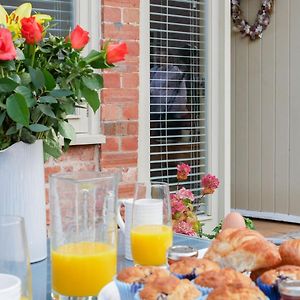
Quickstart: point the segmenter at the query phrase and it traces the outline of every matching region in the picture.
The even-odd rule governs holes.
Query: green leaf
[[[29,67],[29,71],[31,79],[33,84],[36,89],[41,89],[45,84],[45,78],[43,72],[39,69],[35,69],[31,67]]]
[[[67,152],[67,151],[69,148],[71,141],[72,140],[68,139],[64,138],[64,141],[63,152]]]
[[[56,116],[49,105],[45,104],[39,104],[38,106],[41,111],[46,115],[53,118],[56,118]]]
[[[21,94],[25,99],[28,107],[30,108],[34,106],[36,102],[34,98],[33,97],[31,90],[25,86],[18,86],[15,90],[15,92]]]
[[[245,224],[248,229],[255,230],[255,226],[252,220],[249,218],[244,217]]]
[[[54,97],[57,98],[67,97],[68,96],[73,95],[73,92],[71,90],[65,89],[55,89],[57,90],[52,90],[49,94]]]
[[[7,107],[7,112],[9,116],[12,120],[25,126],[29,126],[29,111],[25,98],[20,94],[16,93],[7,98],[7,103],[6,101]]]
[[[39,98],[39,102],[42,103],[56,103],[59,101],[55,100],[57,99],[51,96],[43,96]]]
[[[75,131],[72,125],[65,121],[59,120],[58,125],[59,133],[65,138],[71,140],[75,139]]]
[[[48,91],[53,90],[56,86],[56,82],[54,78],[51,73],[47,70],[44,70],[42,71],[45,78],[45,85]]]
[[[16,82],[16,83],[21,84],[21,79],[19,75],[15,74],[12,74],[9,76],[10,78],[11,79]]]
[[[85,61],[89,64],[93,61],[95,61],[101,58],[104,55],[100,52],[95,50],[93,50],[84,58],[84,62]]]
[[[60,107],[66,114],[70,115],[75,113],[75,107],[73,102],[63,102],[65,103],[60,103]]]
[[[82,77],[82,83],[88,88],[92,90],[100,90],[103,86],[103,79],[101,75],[97,74],[93,74],[92,76],[88,76]]]
[[[11,127],[6,131],[6,135],[12,135],[18,132],[17,128],[15,127],[17,126],[13,126]]]
[[[34,107],[31,111],[31,117],[30,115],[31,120],[33,123],[37,123],[39,119],[43,114],[38,107]]]
[[[25,142],[26,143],[31,144],[35,142],[37,138],[26,128],[23,128],[21,132],[21,141]]]
[[[1,127],[6,116],[6,111],[3,111],[0,115],[0,127]]]
[[[15,63],[15,61],[13,60],[9,61],[4,61],[1,63],[1,67],[2,66],[6,69],[10,71],[12,71],[16,70]]]
[[[85,61],[89,64],[94,68],[97,69],[102,69],[108,68],[112,67],[108,65],[107,66],[105,58],[105,54],[104,52],[100,52],[95,50],[92,50],[88,55],[88,56],[84,58],[84,62]]]
[[[27,85],[31,82],[31,78],[29,73],[24,73],[20,74],[21,81],[23,85]]]
[[[43,142],[44,152],[49,155],[54,157],[55,158],[59,158],[62,154],[61,146],[60,145],[58,141],[54,141],[54,140],[48,138],[48,139],[43,140]]]
[[[14,80],[7,78],[0,78],[0,93],[8,93],[13,91],[18,85]]]
[[[93,110],[95,112],[97,111],[100,106],[100,102],[99,97],[97,92],[93,90],[91,90],[84,86],[81,91],[83,96],[86,100]]]
[[[31,124],[30,126],[29,124],[29,129],[34,132],[44,132],[49,130],[50,128],[42,124]]]

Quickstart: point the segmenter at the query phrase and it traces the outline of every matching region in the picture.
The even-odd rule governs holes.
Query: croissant
[[[266,240],[261,234],[256,231],[245,228],[229,228],[221,231],[211,245],[204,257],[205,258],[212,260],[218,263],[223,267],[227,267],[232,268],[240,272],[248,271],[252,271],[277,265],[282,261],[277,246]]]
[[[284,264],[291,265],[295,265],[300,266],[300,239],[296,239],[292,240],[288,240],[284,242],[280,245],[279,250],[282,260],[283,265]]]

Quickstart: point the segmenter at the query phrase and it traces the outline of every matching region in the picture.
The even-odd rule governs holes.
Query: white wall
[[[232,153],[232,208],[263,212],[275,212],[280,214],[300,216],[300,0],[276,0],[274,13],[271,18],[271,23],[265,32],[262,40],[252,42],[247,38],[242,39],[240,34],[236,33],[232,34]],[[246,0],[241,2],[243,10],[248,18],[252,23],[262,1]],[[285,220],[292,220],[289,216]]]

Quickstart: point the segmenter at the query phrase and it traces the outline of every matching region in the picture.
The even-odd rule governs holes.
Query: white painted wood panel
[[[261,120],[262,124],[261,133],[262,142],[261,155],[261,173],[262,171],[261,180],[261,211],[274,212],[275,210],[275,167],[275,89],[275,63],[274,65],[275,57],[275,22],[272,22],[268,28],[268,34],[266,34],[262,40],[261,67]],[[275,20],[275,16],[273,20]]]
[[[290,63],[290,114],[290,162],[289,193],[290,197],[289,202],[289,211],[294,214],[300,215],[300,139],[300,75],[300,40],[299,36],[300,20],[299,16],[300,8],[300,0],[291,0],[290,3]]]
[[[252,211],[276,213],[286,215],[288,220],[289,215],[300,216],[300,161],[299,157],[300,151],[300,42],[299,34],[300,22],[300,0],[276,0],[275,6],[270,25],[265,32],[262,40],[252,42],[237,33],[232,34],[232,100],[232,170],[232,208]],[[242,7],[250,21],[254,19],[261,1],[257,0],[245,0]]]
[[[248,185],[249,172],[248,168],[249,158],[249,150],[248,143],[249,139],[248,134],[248,107],[249,103],[248,94],[248,55],[249,51],[248,47],[248,43],[245,39],[241,40],[236,39],[235,52],[235,72],[235,146],[235,199],[236,207],[243,209],[248,209],[249,183]],[[247,13],[246,9],[244,13]]]
[[[252,79],[248,81],[248,115],[249,121],[248,125],[249,137],[248,143],[249,153],[249,198],[248,209],[257,211],[261,209],[261,39],[254,43],[248,43],[248,47],[249,51],[248,56],[248,79]],[[254,1],[248,1],[248,18],[250,22],[256,14],[258,9],[258,2]],[[252,189],[251,186],[256,186],[256,189]]]
[[[236,105],[235,99],[236,99],[235,95],[236,85],[235,87],[236,80],[235,63],[235,59],[232,59],[231,62],[231,112],[232,110],[231,119],[231,141],[232,145],[235,145],[235,139],[236,141],[235,134],[236,128],[235,117],[235,113],[234,113]],[[236,207],[236,196],[235,185],[236,187],[235,180],[236,176],[235,175],[235,169],[236,165],[235,164],[235,160],[232,160],[231,172],[232,176],[231,185],[231,206]],[[235,51],[235,39],[232,39],[231,53],[231,57],[235,57],[236,52]],[[233,158],[235,157],[236,149],[235,147],[231,147],[231,157]]]

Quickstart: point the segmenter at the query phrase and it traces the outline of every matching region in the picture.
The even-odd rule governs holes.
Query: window
[[[38,1],[34,0],[29,2],[33,5],[33,11],[43,14],[48,14],[52,16],[55,20],[55,26],[49,31],[55,35],[66,36],[70,30],[73,26],[74,18],[74,5],[73,0],[55,0],[57,1],[48,0]],[[4,0],[0,2],[6,9],[9,13],[16,9],[15,8],[24,3],[24,1],[20,0],[14,0],[16,1],[8,0]]]
[[[99,0],[79,1],[81,0],[32,0],[33,12],[48,14],[53,17],[55,26],[50,30],[53,34],[66,37],[75,24],[79,24],[90,33],[90,41],[87,47],[87,52],[93,49],[99,49],[100,33],[100,16],[99,12],[100,8]],[[96,144],[104,142],[104,136],[100,134],[100,116],[98,111],[96,114],[89,108],[87,109],[78,109],[75,115],[70,116],[70,122],[74,127],[76,131],[76,140],[72,144]],[[0,3],[6,8],[8,12],[11,12],[25,1],[22,0],[4,0]]]
[[[189,164],[191,168],[191,174],[188,181],[184,182],[185,187],[191,189],[196,197],[195,205],[199,214],[207,214],[207,204],[205,199],[200,200],[201,190],[200,178],[207,170],[207,118],[206,67],[207,63],[206,46],[206,5],[205,0],[150,0],[150,176],[152,180],[169,182],[172,191],[176,190],[177,185],[176,172],[177,163],[183,162]]]

